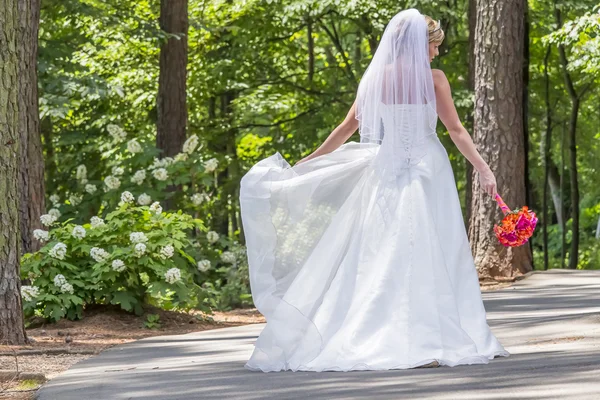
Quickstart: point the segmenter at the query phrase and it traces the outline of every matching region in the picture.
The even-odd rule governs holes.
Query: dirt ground
[[[55,324],[44,324],[27,330],[27,334],[33,343],[23,346],[0,346],[0,370],[19,371],[34,375],[25,379],[15,380],[0,378],[0,399],[9,399],[26,400],[33,399],[36,390],[41,383],[35,379],[37,375],[49,380],[69,368],[74,364],[112,346],[152,336],[173,335],[234,326],[265,322],[264,317],[255,309],[240,309],[224,312],[214,312],[210,315],[197,312],[185,313],[151,309],[139,317],[113,309],[102,308],[87,311],[83,319],[79,321],[62,320]],[[158,314],[160,326],[150,329],[144,326],[148,314]]]

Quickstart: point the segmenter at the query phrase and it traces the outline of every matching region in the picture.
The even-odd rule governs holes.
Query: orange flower
[[[507,247],[514,247],[522,245],[527,242],[534,232],[538,219],[533,211],[529,210],[527,206],[521,208],[513,211],[509,209],[499,195],[496,195],[496,200],[503,211],[505,216],[499,225],[494,226],[494,231],[500,243]]]

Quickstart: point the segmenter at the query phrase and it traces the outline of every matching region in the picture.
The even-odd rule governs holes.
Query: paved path
[[[309,399],[458,399],[462,400],[551,399],[600,399],[600,271],[574,271],[553,270],[534,274],[508,288],[483,294],[489,325],[500,341],[511,354],[509,358],[497,358],[485,365],[478,365],[390,371],[317,372],[293,372],[265,373],[246,370],[243,365],[252,352],[253,344],[264,324],[221,329],[176,336],[155,337],[112,348],[73,367],[44,386],[38,393],[38,399],[48,400],[121,399]]]

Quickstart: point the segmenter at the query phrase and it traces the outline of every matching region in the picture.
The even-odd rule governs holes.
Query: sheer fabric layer
[[[424,152],[418,163],[401,171],[390,172],[379,153],[386,147],[375,144],[350,142],[331,153],[292,167],[278,153],[259,162],[242,179],[240,200],[247,245],[252,295],[258,309],[268,321],[245,368],[261,371],[337,371],[403,369],[416,367],[437,360],[443,365],[484,364],[494,357],[509,355],[489,329],[464,224],[452,170],[446,152],[435,134],[423,136]]]

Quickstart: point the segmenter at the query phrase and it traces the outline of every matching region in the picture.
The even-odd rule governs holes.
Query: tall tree
[[[23,318],[20,290],[19,262],[20,254],[19,215],[19,129],[18,73],[19,69],[19,46],[24,45],[22,40],[17,41],[19,30],[18,8],[16,0],[0,0],[0,78],[0,226],[0,344],[17,344],[24,343],[26,339]]]
[[[524,169],[525,191],[525,203],[532,206],[532,190],[530,180],[530,172],[529,159],[530,149],[529,114],[529,83],[530,51],[529,34],[530,30],[529,9],[527,0],[524,0],[524,7],[523,56],[522,70],[523,76],[522,94],[523,96],[522,111],[523,126],[524,160],[525,164]],[[531,253],[533,250],[533,237],[526,243]],[[534,260],[532,256],[532,269]]]
[[[580,222],[580,198],[578,176],[577,153],[577,126],[582,98],[592,85],[589,84],[580,90],[575,87],[574,81],[568,69],[569,62],[564,45],[558,45],[559,57],[563,73],[564,82],[568,93],[571,104],[569,119],[569,128],[568,132],[569,140],[569,172],[571,196],[572,222],[572,234],[568,266],[569,269],[576,269],[578,264],[580,234],[579,230]],[[554,12],[559,29],[563,24],[561,11],[555,1],[555,7]]]
[[[526,192],[524,175],[525,163],[523,113],[523,73],[524,37],[524,0],[476,0],[475,59],[475,97],[474,138],[479,150],[490,166],[497,179],[499,191],[507,203],[513,206],[524,205]],[[469,236],[480,278],[513,277],[531,270],[532,256],[529,246],[507,249],[494,240],[493,224],[500,219],[500,214],[494,201],[480,189],[479,179],[472,178],[472,207],[469,224]]]
[[[20,213],[21,247],[22,253],[32,252],[38,250],[40,246],[39,242],[32,240],[32,233],[34,229],[40,227],[39,217],[44,213],[45,207],[44,163],[43,159],[39,115],[37,81],[37,63],[38,33],[40,13],[40,0],[17,0],[18,5],[20,32],[19,61],[19,124],[20,146]]]
[[[157,106],[158,115],[157,122],[157,147],[163,150],[163,156],[173,156],[179,153],[186,138],[187,116],[186,91],[188,45],[188,0],[161,0],[161,9],[159,21],[161,29],[166,33],[167,37],[162,43],[160,51],[160,67]]]

